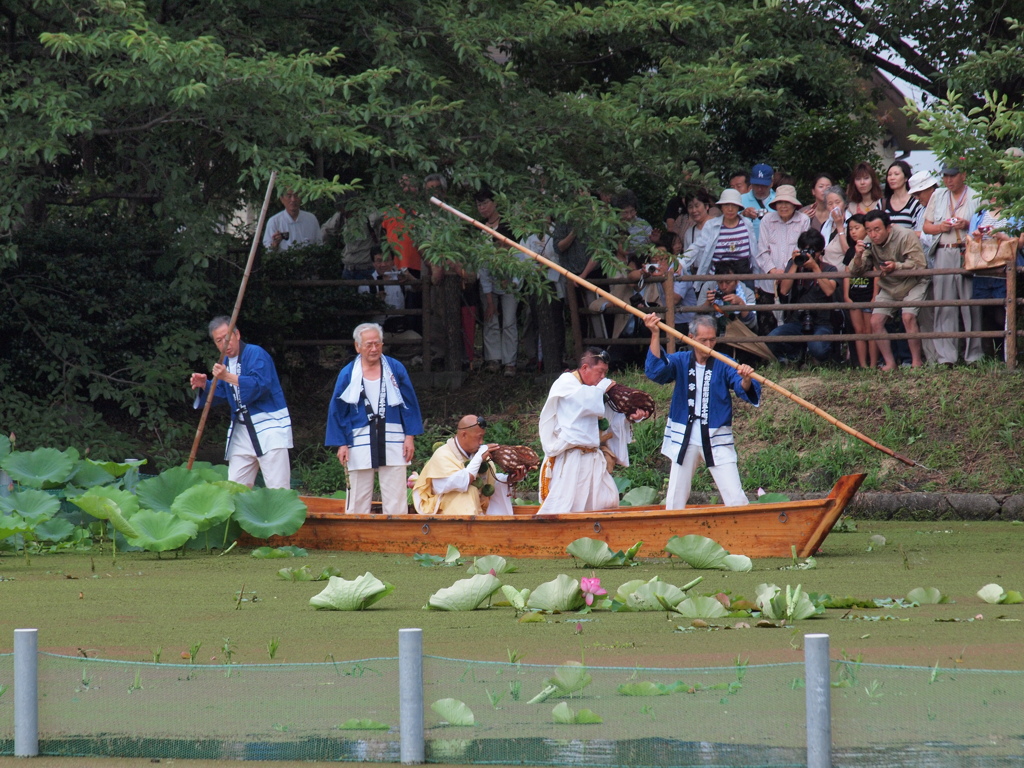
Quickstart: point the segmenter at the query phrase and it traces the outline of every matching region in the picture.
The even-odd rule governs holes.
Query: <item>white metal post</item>
[[[14,755],[20,757],[33,757],[38,755],[38,629],[14,629]]]
[[[831,724],[829,660],[829,634],[806,634],[804,638],[805,664],[805,680],[807,759],[807,768],[831,768],[831,751],[832,747]]]
[[[422,630],[417,628],[399,629],[399,676],[400,698],[400,762],[405,765],[425,763],[424,710]]]

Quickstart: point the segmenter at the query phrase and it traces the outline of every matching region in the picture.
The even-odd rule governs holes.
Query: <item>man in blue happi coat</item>
[[[227,402],[233,415],[228,431],[225,458],[228,462],[230,480],[252,487],[261,469],[267,488],[290,488],[290,464],[288,450],[293,447],[290,416],[273,360],[262,347],[242,342],[238,328],[228,335],[231,319],[226,316],[218,316],[209,323],[208,330],[223,359],[212,367],[212,375],[217,385],[213,393],[214,403]],[[192,389],[210,390],[208,378],[205,373],[192,373],[190,382]],[[197,394],[194,407],[202,407],[201,396]]]
[[[710,471],[725,505],[740,506],[750,503],[743,491],[737,467],[737,458],[732,430],[732,399],[729,390],[756,407],[760,402],[761,386],[752,379],[753,369],[747,364],[734,368],[695,348],[668,355],[660,346],[657,314],[649,314],[643,319],[652,336],[645,366],[646,377],[658,383],[677,382],[672,398],[661,451],[672,460],[666,503],[666,509],[684,509],[690,494],[693,474],[699,458],[703,458]],[[718,339],[716,321],[707,315],[697,315],[690,327],[690,339],[712,349]]]
[[[374,475],[378,476],[384,515],[408,514],[406,468],[414,456],[414,436],[424,432],[417,398],[407,371],[400,361],[383,354],[383,329],[377,323],[363,323],[354,329],[353,336],[358,357],[340,371],[329,407],[325,445],[337,448],[339,463],[346,467],[349,486],[346,498],[346,513],[369,515],[374,484]]]

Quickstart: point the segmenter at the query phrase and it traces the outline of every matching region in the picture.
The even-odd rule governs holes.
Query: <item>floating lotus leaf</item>
[[[279,559],[299,557],[307,557],[308,553],[304,548],[293,546],[274,547],[265,546],[254,549],[250,556],[257,559]]]
[[[504,585],[500,588],[502,592],[511,606],[518,611],[526,610],[526,606],[530,596],[531,590],[527,588],[520,591],[510,585]]]
[[[715,541],[707,537],[692,534],[682,537],[674,536],[665,544],[665,550],[671,554],[676,556],[696,569],[723,569],[725,565],[725,558],[729,553]]]
[[[438,610],[453,611],[471,611],[477,609],[495,592],[500,588],[501,582],[498,578],[489,574],[476,574],[468,579],[461,579],[450,587],[439,590],[429,597],[427,608]]]
[[[367,571],[362,576],[350,581],[334,576],[330,577],[327,585],[321,592],[310,599],[310,605],[318,609],[350,611],[364,610],[393,592],[395,587],[378,579]]]
[[[728,554],[724,559],[725,569],[736,572],[748,572],[752,570],[752,561],[748,556],[736,554]],[[809,562],[814,558],[808,558]]]
[[[171,506],[171,513],[180,518],[196,524],[200,532],[228,519],[234,511],[235,505],[232,495],[228,490],[215,485],[203,483],[187,489],[175,498]]]
[[[553,721],[557,724],[599,724],[603,723],[603,719],[591,710],[587,709],[582,709],[577,712],[572,711],[566,702],[561,702],[556,705],[552,711]]]
[[[127,537],[129,543],[149,551],[159,552],[176,549],[197,535],[198,529],[195,523],[181,519],[170,513],[147,509],[143,509],[132,517],[131,525],[136,535]]]
[[[1006,593],[1000,585],[992,583],[986,585],[977,592],[977,596],[987,603],[992,604],[1000,604],[1006,597]]]
[[[493,570],[495,575],[514,572],[517,570],[516,566],[509,564],[504,557],[496,555],[489,555],[478,558],[474,558],[474,563],[468,568],[468,573],[472,574],[483,573],[489,573]]]
[[[41,488],[45,485],[51,486],[63,484],[70,476],[77,457],[77,451],[61,451],[51,448],[39,448],[30,452],[14,451],[0,461],[0,467],[19,483],[32,488]]]
[[[620,685],[617,690],[620,695],[633,696],[653,696],[670,695],[674,690],[666,685],[647,681],[642,682],[630,683]]]
[[[389,730],[391,726],[371,719],[357,719],[353,718],[344,722],[338,726],[338,730]]]
[[[446,698],[436,701],[431,704],[431,709],[448,724],[454,726],[473,726],[475,721],[473,713],[466,704],[461,701],[451,698]]]
[[[50,518],[60,510],[60,500],[52,495],[40,490],[24,490],[12,494],[7,497],[0,497],[0,512],[12,512],[17,514],[29,524],[34,526]]]
[[[275,535],[288,536],[299,530],[306,518],[307,508],[296,491],[289,489],[274,489],[260,488],[235,496],[235,511],[233,517],[246,532],[257,538],[268,538]]]
[[[686,618],[714,619],[728,616],[728,611],[716,598],[705,596],[700,596],[685,599],[675,606],[675,611]]]
[[[577,610],[584,605],[585,599],[578,581],[564,574],[559,574],[555,579],[540,585],[531,593],[527,604],[528,608],[552,612],[564,612]]]
[[[938,604],[946,602],[947,598],[942,594],[940,590],[934,587],[918,587],[910,591],[906,597],[907,601],[916,603],[920,605],[933,604]]]
[[[37,540],[52,542],[57,542],[62,541],[74,535],[76,530],[84,530],[77,527],[67,520],[60,518],[45,520],[34,527],[33,533]]]
[[[653,579],[641,584],[626,596],[625,606],[628,610],[637,611],[655,611],[664,610],[668,607],[674,607],[686,598],[685,592],[677,586],[664,582],[659,579]]]
[[[583,537],[574,541],[567,546],[567,552],[592,568],[625,566],[633,564],[633,559],[644,542],[638,542],[627,551],[612,552],[606,542],[587,537]]]

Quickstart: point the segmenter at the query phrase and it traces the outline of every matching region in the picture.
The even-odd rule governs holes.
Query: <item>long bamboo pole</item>
[[[257,251],[261,242],[265,221],[277,175],[277,171],[273,171],[269,180],[250,251],[229,324],[227,337],[230,338],[234,331]],[[187,464],[188,470],[192,469],[213,400],[213,396],[218,382],[214,379],[211,384],[196,432]],[[217,362],[221,359],[219,355]]]
[[[524,253],[543,265],[552,269],[585,288],[642,319],[646,315],[640,310],[605,291],[548,259],[532,251],[510,239],[484,224],[436,198],[432,197],[430,202],[462,219],[507,245]],[[754,372],[752,378],[819,416],[843,431],[909,466],[917,466],[928,469],[921,464],[900,454],[870,438],[778,384]],[[694,348],[717,359],[734,368],[738,368],[739,364],[722,354],[688,337],[665,323],[658,322],[659,329],[673,336]]]

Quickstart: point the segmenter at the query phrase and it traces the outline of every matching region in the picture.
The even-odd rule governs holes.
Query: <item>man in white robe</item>
[[[615,382],[607,378],[609,357],[603,349],[589,348],[583,353],[578,370],[563,373],[552,386],[539,420],[539,433],[545,456],[541,469],[541,489],[542,505],[537,514],[552,514],[601,510],[617,506],[620,498],[610,472],[616,465],[629,466],[628,444],[632,439],[632,432],[625,415],[612,410],[605,402],[605,393]],[[638,410],[629,420],[638,421],[650,414]],[[609,423],[602,429],[599,423],[604,418]]]

